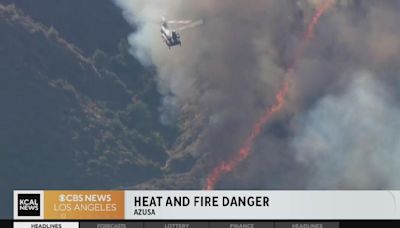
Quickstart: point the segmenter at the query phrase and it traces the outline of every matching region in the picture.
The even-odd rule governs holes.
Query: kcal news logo
[[[24,193],[24,194],[21,193],[17,195],[18,210],[18,216],[33,216],[38,217],[36,216],[41,216],[40,211],[41,206],[40,201],[40,194],[28,194]]]

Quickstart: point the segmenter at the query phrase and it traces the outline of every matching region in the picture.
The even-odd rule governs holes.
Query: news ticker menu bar
[[[179,222],[181,221],[173,222],[150,222],[103,222],[97,221],[67,222],[25,222],[0,221],[1,228],[12,228],[10,227],[19,228],[346,228],[361,227],[359,228],[374,227],[396,228],[400,227],[400,221],[336,221],[275,221],[256,222],[252,221],[231,222],[227,221],[209,222]]]
[[[240,220],[313,220],[384,219],[400,219],[400,191],[44,191],[14,191],[14,220],[21,220],[146,220]]]

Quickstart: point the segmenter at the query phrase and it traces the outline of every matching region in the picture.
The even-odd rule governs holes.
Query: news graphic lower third
[[[4,227],[25,228],[287,228],[328,228],[351,227],[362,222],[383,224],[387,227],[400,224],[395,221],[400,219],[400,191],[70,191],[24,190],[14,192],[14,220],[4,223]]]

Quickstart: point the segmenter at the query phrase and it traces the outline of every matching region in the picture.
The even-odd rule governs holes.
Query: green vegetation
[[[13,6],[0,6],[0,53],[0,93],[0,103],[2,107],[0,114],[0,147],[1,153],[0,166],[1,176],[7,182],[6,187],[15,189],[32,188],[100,188],[133,185],[146,180],[163,176],[162,167],[168,158],[167,151],[172,145],[179,133],[177,126],[164,126],[160,124],[159,115],[160,95],[157,90],[153,70],[142,67],[139,62],[128,53],[129,46],[125,38],[115,43],[115,53],[111,54],[100,48],[86,47],[85,53],[93,49],[92,57],[87,57],[81,49],[65,40],[53,25],[48,27],[31,19]],[[12,189],[1,189],[2,194]],[[110,32],[102,34],[106,37]]]
[[[76,45],[81,49],[89,56],[97,49],[105,50],[105,52],[114,54],[118,52],[117,45],[121,37],[125,37],[134,30],[123,18],[120,10],[114,5],[113,0],[23,0],[0,0],[0,4],[6,5],[10,4],[14,4],[26,14],[30,16],[33,20],[49,27],[54,27],[60,34],[63,38]]]

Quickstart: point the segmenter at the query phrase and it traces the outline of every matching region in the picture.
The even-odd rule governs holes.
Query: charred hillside
[[[0,169],[2,180],[8,183],[1,188],[1,195],[6,196],[10,195],[12,189],[35,189],[110,188],[135,183],[162,176],[163,172],[162,168],[167,160],[167,149],[172,145],[179,129],[174,126],[165,127],[160,124],[158,109],[160,97],[153,79],[153,71],[144,69],[128,52],[128,46],[124,40],[116,44],[119,54],[109,55],[101,50],[95,51],[92,57],[86,57],[79,48],[65,40],[55,29],[36,22],[15,7],[0,5],[0,65],[1,69],[0,86],[0,102],[2,109],[0,116],[0,146],[1,150]]]
[[[132,31],[132,27],[127,24],[113,3],[113,1],[107,0],[88,0],[82,1],[60,0],[40,0],[36,1],[16,0],[0,0],[0,3],[5,5],[14,4],[37,22],[44,24],[49,27],[55,27],[62,37],[78,46],[87,54],[90,54],[97,49],[101,49],[107,52],[114,54],[118,52],[117,45],[121,38],[126,37],[126,34]]]

